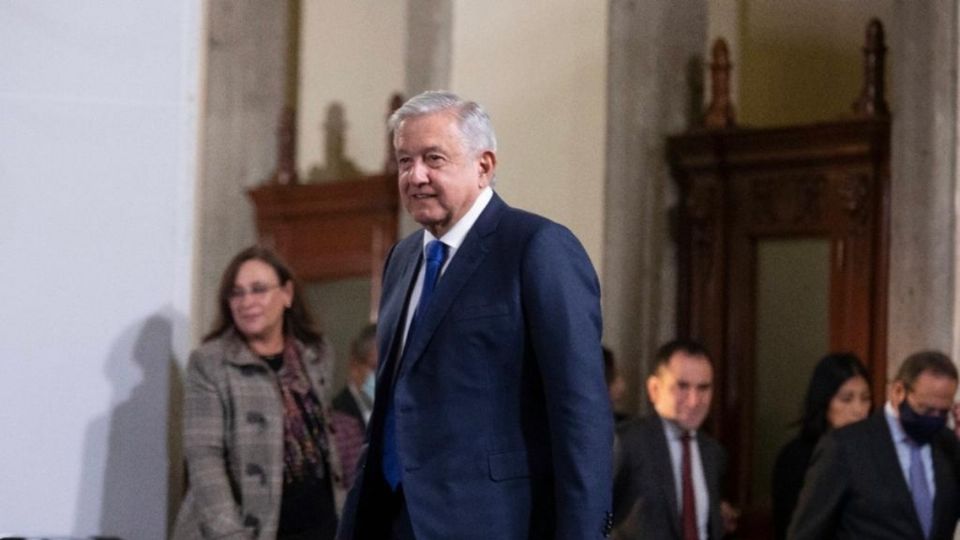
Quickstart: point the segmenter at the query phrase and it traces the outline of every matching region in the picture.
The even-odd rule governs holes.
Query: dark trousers
[[[394,497],[391,520],[391,540],[415,540],[411,522],[406,503],[406,499],[403,492],[401,485]]]
[[[402,484],[395,493],[389,487],[379,474],[375,474],[373,479],[368,479],[364,486],[362,497],[358,505],[354,540],[415,540],[411,521],[408,511]]]

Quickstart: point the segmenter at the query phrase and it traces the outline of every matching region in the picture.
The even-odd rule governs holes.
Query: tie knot
[[[688,431],[683,431],[680,436],[681,441],[684,443],[689,443],[693,438],[692,434]]]
[[[446,252],[446,245],[442,242],[438,240],[429,241],[426,247],[426,261],[434,263],[441,262],[444,260]]]

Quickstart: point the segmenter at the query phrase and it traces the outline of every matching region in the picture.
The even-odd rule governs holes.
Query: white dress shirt
[[[900,424],[898,415],[889,401],[885,403],[884,412],[895,447],[898,459],[908,487],[910,486],[910,456],[912,441],[908,437]],[[930,444],[926,444],[921,447],[920,451],[931,500],[935,500],[936,489],[933,468],[931,448]]]
[[[708,527],[710,499],[698,444],[696,431],[692,431],[690,442],[692,474],[692,478],[697,516],[698,537],[702,540],[708,539]],[[683,451],[681,438],[683,431],[676,423],[661,418],[669,449],[676,494],[678,515],[682,515],[682,457]]]
[[[447,256],[440,273],[441,277],[462,244],[466,236],[490,201],[493,195],[493,190],[488,186],[482,190],[467,213],[450,228],[439,240],[447,246]],[[425,265],[421,263],[414,287],[409,300],[406,313],[401,350],[405,347],[408,330],[422,292],[425,275]],[[422,258],[426,257],[426,247],[429,242],[438,239],[428,230],[424,230],[422,252]]]

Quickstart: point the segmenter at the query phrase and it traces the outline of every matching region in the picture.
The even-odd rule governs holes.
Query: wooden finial
[[[730,74],[732,66],[727,45],[723,38],[718,38],[715,42],[712,49],[712,61],[710,65],[711,73],[711,100],[704,117],[704,124],[707,128],[718,129],[732,127],[735,123],[735,115],[733,106],[730,96]]]
[[[883,26],[878,19],[874,18],[867,24],[866,35],[866,42],[863,49],[864,59],[864,79],[861,95],[853,105],[855,115],[870,117],[881,117],[889,115],[889,109],[885,99],[884,66],[886,50]]]
[[[384,175],[389,176],[397,174],[398,168],[394,154],[393,139],[393,132],[388,129],[386,139],[386,149],[384,163]],[[394,93],[389,102],[386,117],[388,120],[393,113],[403,105],[404,99],[402,94],[398,93]]]
[[[295,109],[289,106],[284,106],[280,113],[276,135],[277,139],[277,161],[276,168],[269,182],[274,184],[287,185],[298,184],[298,178],[296,167],[296,114]]]

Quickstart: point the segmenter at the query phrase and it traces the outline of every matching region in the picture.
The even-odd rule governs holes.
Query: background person
[[[220,282],[218,320],[200,347],[190,355],[185,380],[184,443],[189,485],[172,537],[176,540],[217,538],[244,539],[320,540],[333,538],[337,524],[337,511],[344,494],[338,457],[331,440],[326,383],[330,378],[331,354],[320,333],[315,330],[291,272],[272,251],[261,247],[251,247],[234,256]]]
[[[786,538],[797,540],[819,540],[827,538],[866,538],[879,540],[930,539],[952,539],[960,511],[960,494],[958,488],[957,437],[946,425],[957,388],[957,370],[950,358],[940,352],[924,351],[909,356],[901,365],[894,382],[890,385],[884,409],[859,422],[825,433],[815,449]]]
[[[375,391],[375,381],[377,362],[376,337],[376,324],[367,324],[351,344],[347,381],[344,387],[333,400],[333,410],[331,418],[335,428],[334,438],[341,461],[345,486],[352,486],[358,461],[360,456],[365,438],[365,432],[372,410]]]
[[[614,537],[619,540],[719,540],[724,536],[726,523],[721,513],[721,483],[726,465],[726,454],[718,442],[699,430],[709,412],[714,382],[712,362],[705,348],[695,341],[676,340],[663,345],[657,353],[647,383],[648,394],[654,410],[650,415],[622,423],[617,429],[616,474],[614,481]],[[727,521],[737,519],[731,515]]]
[[[610,349],[605,346],[603,348],[604,374],[615,422],[617,423],[621,422],[629,417],[627,414],[620,411],[621,403],[626,392],[626,382],[619,372],[616,365],[614,355]]]
[[[364,429],[368,423],[372,410],[375,391],[375,383],[377,364],[376,331],[376,324],[369,324],[364,327],[351,344],[346,384],[333,400],[333,408],[356,419]]]
[[[828,431],[865,419],[872,409],[871,395],[868,372],[858,357],[849,353],[838,353],[825,356],[816,365],[808,385],[798,435],[780,450],[773,469],[772,486],[773,520],[776,539],[781,540],[786,538],[786,532],[798,498],[812,453],[821,436]]]

